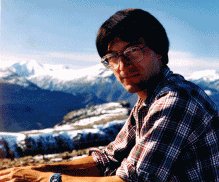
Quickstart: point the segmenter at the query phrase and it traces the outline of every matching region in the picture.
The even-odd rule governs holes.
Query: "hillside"
[[[93,106],[87,108],[74,111],[67,114],[64,118],[65,119],[54,127],[41,130],[33,130],[16,133],[4,132],[0,132],[0,158],[18,158],[24,156],[42,154],[50,154],[87,148],[89,147],[105,145],[112,141],[122,127],[129,114],[130,110],[130,105],[127,103],[116,103],[116,102]]]

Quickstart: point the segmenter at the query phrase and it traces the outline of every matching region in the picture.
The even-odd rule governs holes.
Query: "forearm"
[[[1,182],[5,182],[11,180],[15,180],[35,182],[48,182],[53,173],[61,173],[63,177],[63,182],[74,181],[93,181],[97,182],[97,176],[101,175],[99,170],[98,170],[96,162],[94,161],[92,157],[86,157],[84,158],[78,159],[67,162],[56,163],[48,165],[49,164],[40,165],[35,167],[31,166],[23,167],[16,167],[3,170],[0,171],[0,180]],[[102,177],[99,177],[98,180],[102,180]],[[77,177],[77,176],[81,176],[82,177]]]
[[[90,155],[85,157],[81,158],[66,162],[62,162],[51,164],[44,164],[36,167],[32,167],[32,169],[38,170],[44,172],[49,172],[62,173],[67,174],[73,176],[99,176],[101,175],[99,169],[97,168],[97,164]]]
[[[80,181],[81,182],[110,182],[108,181],[113,182],[124,182],[120,177],[116,176],[99,177],[80,177],[72,176],[62,175],[62,181],[65,182],[76,182]]]
[[[109,176],[105,177],[101,176],[99,169],[97,168],[97,164],[93,159],[91,156],[86,156],[88,157],[85,157],[77,159],[67,162],[61,162],[48,165],[45,166],[41,168],[42,170],[46,172],[49,168],[50,173],[52,171],[63,174],[62,175],[62,181],[65,182],[79,182],[77,181],[84,182],[124,182],[122,179],[117,176]]]
[[[50,178],[53,174],[52,172],[41,172],[39,171],[26,168],[10,168],[12,169],[8,169],[0,171],[0,180],[1,182],[14,181],[36,182],[49,182]],[[62,181],[65,182],[79,182],[77,181],[84,182],[124,182],[122,179],[117,176],[100,177],[82,176],[72,176],[64,174],[62,174]]]

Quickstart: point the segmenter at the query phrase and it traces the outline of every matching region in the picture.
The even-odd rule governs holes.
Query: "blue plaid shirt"
[[[95,149],[90,152],[102,171],[104,175],[116,175],[120,177],[125,181],[140,182],[168,181],[179,182],[177,181],[208,182],[219,182],[219,127],[218,112],[216,106],[200,88],[192,83],[185,80],[182,76],[173,73],[166,66],[158,79],[152,82],[149,92],[149,97],[144,101],[139,99],[133,109],[128,119],[114,141],[112,142],[102,150]]]

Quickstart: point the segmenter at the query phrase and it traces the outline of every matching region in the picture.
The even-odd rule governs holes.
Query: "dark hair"
[[[135,42],[142,38],[143,38],[146,45],[157,53],[161,55],[163,64],[168,64],[168,57],[169,43],[167,35],[165,30],[161,23],[152,15],[144,10],[138,9],[126,9],[117,12],[113,15],[107,20],[103,23],[98,32],[96,40],[96,44],[97,50],[101,58],[105,55],[107,51],[108,45],[115,37],[117,37],[124,41],[131,42]]]

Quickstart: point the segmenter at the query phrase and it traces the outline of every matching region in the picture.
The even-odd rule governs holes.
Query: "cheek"
[[[143,61],[141,65],[139,65],[139,70],[142,74],[143,76],[144,74],[144,78],[147,79],[156,74],[159,72],[161,65],[160,61],[155,58],[151,57],[150,59],[144,61],[144,63]]]

